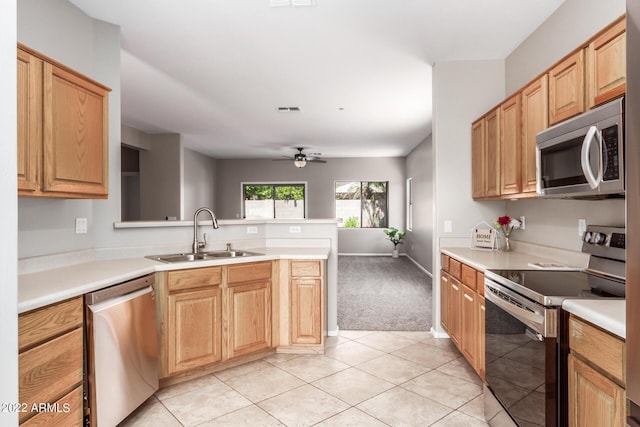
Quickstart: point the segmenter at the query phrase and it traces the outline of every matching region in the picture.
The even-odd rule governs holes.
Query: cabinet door
[[[61,192],[91,195],[106,198],[108,182],[108,98],[106,89],[54,65],[44,62],[44,94],[43,109],[44,131],[43,138],[44,162],[42,187],[44,192]]]
[[[500,196],[500,108],[496,108],[486,116],[486,134],[485,138],[486,142],[486,159],[485,164],[486,196],[491,197]]]
[[[445,331],[449,332],[449,313],[448,298],[450,291],[449,289],[450,285],[450,277],[445,271],[441,271],[440,286],[440,302],[441,312],[440,316],[441,320],[441,324]]]
[[[612,381],[571,354],[569,354],[568,358],[569,420],[569,426],[596,426],[600,427],[615,426],[624,427],[626,413],[625,406],[625,391]]]
[[[472,197],[476,199],[485,197],[486,193],[486,171],[485,167],[486,159],[485,134],[485,119],[483,118],[472,124]]]
[[[537,179],[536,174],[537,169],[536,160],[536,134],[548,127],[548,76],[544,75],[527,86],[522,92],[522,133],[521,144],[522,150],[521,154],[522,172],[522,176],[521,180],[523,193],[536,192],[536,183]]]
[[[321,304],[321,295],[322,283],[321,279],[305,278],[291,279],[291,344],[320,344],[322,331]]]
[[[582,49],[567,57],[549,71],[549,124],[552,125],[584,112],[584,52]]]
[[[456,279],[452,277],[449,277],[449,285],[448,302],[447,300],[448,308],[449,330],[449,334],[453,343],[460,349],[461,316],[461,300],[462,296],[461,283]]]
[[[477,312],[478,316],[477,321],[478,326],[477,341],[476,371],[483,381],[486,377],[485,362],[485,298],[479,294],[477,296]]]
[[[521,190],[521,169],[520,146],[521,130],[520,126],[521,120],[521,97],[519,93],[510,98],[500,106],[500,195],[518,194]]]
[[[260,281],[247,284],[234,285],[229,287],[229,333],[228,354],[229,358],[257,351],[271,346],[271,281]]]
[[[591,42],[588,49],[588,70],[589,94],[588,107],[590,108],[624,94],[626,90],[626,22],[623,18]]]
[[[477,340],[478,333],[477,322],[478,318],[477,309],[476,292],[463,284],[461,288],[462,295],[460,309],[460,347],[461,351],[471,366],[476,366],[477,362]]]
[[[21,194],[28,194],[38,188],[38,169],[39,157],[42,135],[42,61],[36,57],[18,49],[17,54],[17,155],[18,189]]]
[[[218,286],[208,289],[171,294],[168,296],[167,323],[168,358],[167,365],[168,374],[173,374],[209,364],[221,360],[221,290]]]

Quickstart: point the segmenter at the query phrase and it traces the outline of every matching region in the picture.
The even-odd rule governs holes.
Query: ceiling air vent
[[[309,7],[315,5],[315,0],[270,0],[270,7],[289,7],[291,6],[296,7]]]
[[[300,107],[294,106],[280,106],[282,107],[277,107],[277,111],[281,113],[297,113],[301,112],[301,111]]]

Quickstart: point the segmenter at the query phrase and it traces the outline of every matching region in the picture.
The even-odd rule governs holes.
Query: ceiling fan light
[[[302,168],[306,166],[307,162],[305,159],[298,159],[294,160],[294,165],[298,168]]]

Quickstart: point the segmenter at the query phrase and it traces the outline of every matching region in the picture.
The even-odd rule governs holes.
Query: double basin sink
[[[192,253],[182,253],[162,255],[155,255],[147,256],[146,258],[167,263],[189,262],[198,261],[212,260],[224,258],[246,257],[262,255],[262,254],[253,252],[237,250],[224,250],[220,251],[215,251]]]

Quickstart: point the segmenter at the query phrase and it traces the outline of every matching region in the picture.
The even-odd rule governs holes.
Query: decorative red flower
[[[502,216],[497,219],[497,221],[498,225],[503,226],[510,225],[510,224],[512,220],[509,216]]]

